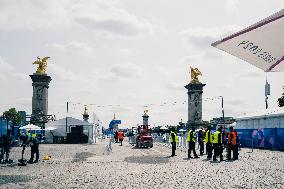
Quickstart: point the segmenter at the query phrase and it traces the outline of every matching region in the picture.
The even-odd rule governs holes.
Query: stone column
[[[29,76],[31,77],[33,83],[32,84],[33,88],[32,107],[31,123],[33,123],[39,126],[44,127],[44,123],[48,121],[43,117],[46,117],[48,114],[48,92],[49,84],[51,80],[51,77],[45,74],[42,74],[44,75],[33,73],[35,74]]]
[[[202,99],[203,87],[207,84],[197,83],[190,83],[184,87],[189,91],[187,92],[188,96],[188,119],[187,124],[191,127],[199,127],[202,123]]]
[[[143,125],[148,125],[148,121],[149,117],[146,113],[142,116],[143,118]]]

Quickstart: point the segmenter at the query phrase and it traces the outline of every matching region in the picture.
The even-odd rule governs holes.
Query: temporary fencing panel
[[[244,147],[252,147],[258,148],[273,149],[284,150],[284,128],[269,128],[261,129],[263,128],[259,129],[236,129],[237,132],[239,137],[241,146]]]

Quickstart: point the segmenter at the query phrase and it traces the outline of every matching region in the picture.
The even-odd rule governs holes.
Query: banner
[[[245,61],[267,72],[276,71],[284,71],[284,54],[283,50],[284,46],[284,37],[283,33],[284,29],[284,10],[282,10],[256,23],[249,27],[242,30],[223,39],[212,44],[215,47],[224,51]]]
[[[241,146],[244,147],[251,147],[258,148],[273,149],[284,150],[284,128],[267,128],[263,129],[259,128],[261,129],[235,129],[238,133],[239,138]]]

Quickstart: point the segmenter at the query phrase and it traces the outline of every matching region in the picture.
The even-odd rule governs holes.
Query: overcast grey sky
[[[189,81],[189,66],[197,66],[204,75],[199,79],[206,84],[203,95],[203,119],[208,120],[221,114],[220,99],[215,97],[224,96],[226,116],[237,116],[265,108],[264,95],[265,73],[247,63],[210,46],[212,42],[252,24],[282,9],[284,4],[281,0],[179,0],[49,0],[0,0],[0,86],[1,90],[0,107],[0,113],[12,107],[31,113],[32,84],[29,75],[35,72],[36,67],[31,64],[38,56],[51,56],[47,71],[52,78],[49,90],[49,113],[54,114],[59,118],[66,116],[66,102],[71,100],[70,115],[80,119],[84,108],[82,104],[96,104],[88,106],[90,111],[95,112],[106,127],[115,112],[118,119],[122,119],[123,126],[135,126],[143,121],[141,117],[144,109],[149,109],[150,125],[169,124],[176,124],[182,119],[187,120],[187,94],[184,87]],[[283,73],[270,73],[266,75],[271,85],[271,94],[269,101],[271,108],[277,107],[277,98],[281,96],[284,78]]]

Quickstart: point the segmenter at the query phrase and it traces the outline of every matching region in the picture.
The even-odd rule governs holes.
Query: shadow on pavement
[[[152,156],[129,156],[131,157],[127,157],[126,156],[125,161],[129,163],[148,164],[164,164],[169,162],[169,158],[164,157]]]
[[[24,175],[0,175],[0,186],[4,184],[13,183],[29,182],[32,178],[28,176]]]
[[[75,154],[74,158],[72,162],[86,161],[86,159],[95,155],[96,154],[93,154],[89,152],[83,152],[79,153],[76,153],[76,156]]]
[[[151,149],[149,147],[147,148],[140,148],[135,146],[131,148],[133,149],[137,149],[146,150]]]
[[[210,161],[212,159],[206,159],[208,158],[201,160],[203,161]]]
[[[220,163],[220,161],[214,161],[212,160],[208,162],[215,164]]]

